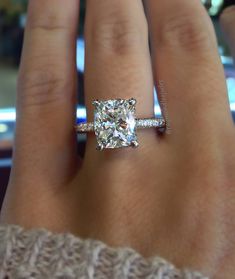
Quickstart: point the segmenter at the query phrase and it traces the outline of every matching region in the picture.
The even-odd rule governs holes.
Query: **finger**
[[[224,10],[220,18],[220,22],[225,35],[230,47],[230,49],[235,60],[235,27],[234,29],[235,23],[235,4],[234,6],[230,6],[230,7]]]
[[[130,0],[125,0],[117,1],[113,0],[109,1],[103,0],[99,1],[87,0],[86,33],[86,78],[85,82],[87,107],[90,119],[92,116],[92,110],[91,103],[93,99],[132,98],[136,98],[138,102],[138,113],[142,116],[153,116],[153,86],[151,65],[148,42],[148,35],[146,19],[144,14],[143,5],[141,0],[134,1]]]
[[[214,31],[209,17],[200,1],[194,0],[189,1],[185,0],[167,1],[153,0],[145,0],[146,10],[150,28],[153,65],[156,84],[159,85],[159,98],[164,100],[164,112],[170,122],[171,128],[172,140],[176,135],[181,141],[182,137],[182,129],[186,135],[199,136],[203,130],[203,135],[213,134],[212,130],[220,133],[232,125],[232,120],[230,112],[223,69],[218,53]]]
[[[15,155],[15,171],[21,174],[16,176],[25,184],[28,182],[32,185],[32,180],[37,181],[37,185],[41,181],[47,179],[49,184],[60,183],[67,179],[72,169],[71,162],[75,157],[75,138],[73,130],[75,118],[75,102],[76,84],[75,73],[76,69],[75,60],[75,46],[77,26],[78,10],[78,0],[71,0],[68,5],[65,1],[59,0],[42,1],[30,0],[28,10],[28,17],[25,35],[24,46],[18,87],[17,116],[16,146]]]

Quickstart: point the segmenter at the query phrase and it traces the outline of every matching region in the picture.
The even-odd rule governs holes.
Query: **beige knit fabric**
[[[44,230],[36,230],[27,231],[17,226],[0,226],[0,279],[23,279],[28,278],[32,279],[41,278],[45,279],[49,278],[66,279],[70,279],[79,278],[84,279],[88,278],[103,279],[110,279],[114,278],[121,279],[141,279],[145,278],[150,279],[178,279],[182,278],[187,279],[207,279],[198,273],[187,270],[177,270],[174,266],[158,256],[151,259],[146,259],[133,250],[128,248],[112,248],[99,241],[91,240],[82,240],[70,234],[54,234]]]

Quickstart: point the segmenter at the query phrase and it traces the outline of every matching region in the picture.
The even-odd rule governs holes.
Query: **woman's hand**
[[[28,18],[18,88],[16,137],[13,168],[2,214],[2,223],[15,223],[27,228],[43,227],[56,232],[71,232],[83,238],[96,238],[114,246],[130,246],[146,256],[161,255],[181,267],[192,267],[216,278],[230,278],[235,271],[235,187],[235,139],[234,126],[230,112],[223,69],[218,54],[214,31],[208,16],[199,0],[144,0],[147,22],[141,0],[88,0],[86,20],[86,51],[85,92],[89,120],[92,120],[93,109],[91,103],[93,99],[128,98],[135,97],[138,101],[138,117],[153,117],[153,85],[157,84],[164,114],[170,126],[165,136],[159,137],[153,128],[138,132],[141,145],[138,149],[123,149],[100,152],[95,150],[96,142],[94,135],[89,136],[84,159],[78,158],[76,148],[76,135],[74,130],[76,97],[76,33],[80,1],[46,0],[30,0]],[[233,29],[229,34],[234,47],[235,34]],[[149,51],[148,30],[151,38],[151,57]],[[235,18],[234,8],[229,15]]]

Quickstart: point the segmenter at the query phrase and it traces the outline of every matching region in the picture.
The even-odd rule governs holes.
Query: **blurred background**
[[[16,87],[17,77],[22,46],[24,30],[27,16],[26,10],[27,8],[27,0],[0,0],[0,206],[4,195],[9,176],[12,160],[12,144],[13,140],[16,114],[15,113]],[[224,65],[228,88],[229,100],[230,98],[231,112],[235,118],[235,71],[229,49],[226,44],[219,26],[219,16],[225,7],[235,4],[235,0],[202,0],[210,15],[214,24],[218,39],[218,50],[221,56],[221,60]],[[85,13],[85,0],[81,0],[81,12],[77,43],[77,64],[79,83],[79,92],[78,107],[77,111],[78,121],[84,121],[86,117],[83,94],[84,49],[83,32]],[[160,113],[159,107],[156,101],[155,110],[157,115]]]

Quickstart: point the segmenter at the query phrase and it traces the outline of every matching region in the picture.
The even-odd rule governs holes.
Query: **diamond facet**
[[[137,137],[136,132],[136,114],[135,116],[136,108],[136,103],[134,99],[127,100],[119,99],[114,100],[100,101],[95,103],[95,107],[94,128],[97,139],[98,145],[98,149],[111,148],[116,148],[132,146],[134,142],[138,145]]]

